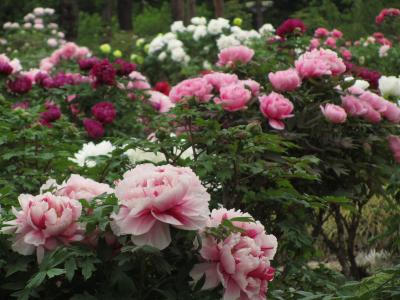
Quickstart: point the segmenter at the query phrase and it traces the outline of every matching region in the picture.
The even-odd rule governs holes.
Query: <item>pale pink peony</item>
[[[400,163],[400,137],[392,135],[388,137],[389,142],[389,146],[393,154],[394,158],[397,163]]]
[[[364,91],[359,97],[362,101],[366,102],[371,105],[372,108],[381,113],[382,113],[387,110],[386,100],[383,98],[369,91]]]
[[[217,65],[220,66],[230,66],[234,65],[239,62],[243,64],[247,64],[252,58],[254,54],[254,50],[251,49],[245,46],[240,45],[242,46],[235,46],[223,49],[218,55],[219,61],[218,59]]]
[[[310,50],[312,50],[318,48],[320,45],[320,40],[316,38],[312,38],[314,39],[311,39],[310,44]]]
[[[171,101],[169,97],[164,94],[157,91],[148,91],[149,98],[147,99],[153,108],[162,113],[168,112],[169,110],[175,106],[175,104]]]
[[[129,75],[129,79],[132,80],[128,82],[127,87],[127,88],[131,90],[133,89],[144,90],[151,89],[151,86],[147,79],[144,75],[137,71],[132,71]]]
[[[219,98],[214,99],[215,103],[220,104],[225,110],[230,111],[236,111],[245,109],[248,102],[251,98],[251,93],[248,88],[247,90],[242,83],[238,83],[226,86],[225,86],[220,89],[220,93]]]
[[[208,204],[210,196],[202,185],[199,179],[190,168],[176,167],[170,165],[156,166],[149,164],[143,164],[125,173],[122,180],[116,186],[115,193],[120,203],[120,209],[118,213],[112,215],[113,222],[112,227],[115,234],[120,235],[129,234],[136,245],[149,245],[161,249],[167,248],[171,241],[169,225],[184,230],[196,230],[203,229],[207,223],[209,211]]]
[[[113,189],[107,184],[97,182],[91,179],[85,178],[79,175],[72,174],[68,180],[59,186],[57,188],[56,194],[62,196],[66,196],[72,199],[81,200],[79,199],[84,199],[88,201],[92,200],[94,198],[103,194],[113,194]]]
[[[56,196],[50,193],[47,193],[36,196],[25,194],[21,194],[18,199],[22,210],[18,211],[13,207],[13,212],[17,219],[10,221],[4,223],[9,226],[2,228],[2,232],[14,234],[13,239],[12,249],[17,252],[23,255],[30,255],[36,252],[39,263],[41,261],[46,250],[52,250],[61,244],[68,244],[72,242],[79,241],[83,239],[82,231],[78,222],[82,209],[82,207],[79,201],[62,196]]]
[[[222,241],[218,241],[213,237],[204,233],[201,234],[202,242],[202,248],[199,253],[205,262],[195,265],[189,275],[197,282],[205,274],[205,282],[202,289],[209,289],[217,287],[220,283],[224,288],[224,292],[223,299],[236,300],[265,300],[267,290],[268,282],[272,280],[274,276],[275,270],[270,264],[276,252],[277,246],[277,241],[275,236],[266,234],[263,225],[258,222],[254,223],[234,222],[235,226],[245,229],[243,233],[232,233]],[[210,227],[217,227],[225,219],[230,219],[234,217],[252,217],[248,214],[244,214],[239,211],[228,210],[221,208],[212,212],[210,220]]]
[[[348,115],[358,117],[356,116],[361,116],[367,113],[368,109],[364,105],[357,97],[351,95],[341,96],[342,102],[342,106],[345,110]]]
[[[274,88],[275,89],[279,91],[293,91],[298,88],[301,84],[301,80],[296,70],[292,68],[291,69],[280,71],[278,71],[274,73],[270,72],[268,75],[268,77],[271,83]]]
[[[346,111],[341,107],[337,105],[333,104],[326,104],[325,107],[321,105],[320,108],[323,114],[327,120],[335,124],[338,124],[343,123],[346,121],[347,117]]]
[[[321,49],[315,49],[305,53],[298,58],[295,62],[296,69],[300,76],[300,77],[305,78],[319,77],[325,75],[335,76],[343,73],[346,71],[346,67],[341,58],[338,57],[337,53],[331,50]]]
[[[386,100],[385,99],[386,109],[382,114],[385,118],[391,122],[396,124],[400,123],[400,108],[395,104]]]
[[[172,88],[170,92],[169,96],[172,102],[176,103],[181,102],[193,97],[197,102],[209,102],[212,96],[211,92],[213,87],[209,84],[207,80],[203,78],[193,78],[191,79],[187,79],[179,83]]]
[[[239,80],[236,74],[231,74],[218,72],[214,72],[204,76],[203,78],[210,84],[218,91],[219,91],[222,86],[229,85],[235,83],[237,83]]]
[[[246,79],[248,80],[241,80],[241,84],[242,82],[246,88],[249,88],[253,96],[258,96],[260,92],[260,84],[257,82],[251,79]]]
[[[273,92],[268,95],[259,97],[260,105],[260,110],[264,116],[268,119],[269,125],[275,129],[282,130],[285,126],[282,120],[288,118],[293,117],[292,113],[294,108],[292,103],[282,95],[274,92]]]

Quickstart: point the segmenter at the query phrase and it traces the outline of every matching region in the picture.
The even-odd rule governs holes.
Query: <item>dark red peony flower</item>
[[[119,76],[126,76],[130,74],[132,72],[136,70],[136,65],[132,63],[126,61],[120,58],[119,58],[115,60],[114,64],[116,68],[116,71]]]
[[[51,123],[57,120],[61,117],[61,112],[60,108],[56,105],[52,103],[45,103],[46,111],[42,112],[40,115],[40,123],[43,125],[49,126]]]
[[[100,61],[99,59],[95,57],[91,57],[91,58],[80,59],[78,63],[81,70],[91,70],[95,64],[99,62]]]
[[[84,119],[83,122],[85,129],[90,137],[94,139],[101,138],[104,134],[104,129],[103,124],[95,120],[89,119]]]
[[[15,93],[22,94],[26,93],[30,91],[32,87],[32,82],[29,77],[25,76],[20,76],[12,80],[8,81],[8,88],[9,88],[11,92]]]
[[[95,78],[95,84],[94,82],[95,87],[99,85],[114,85],[115,81],[116,71],[112,64],[107,60],[103,60],[95,64],[92,68],[90,74],[92,76]]]
[[[159,81],[161,82],[157,82],[154,87],[154,90],[162,93],[168,96],[171,89],[171,87],[167,81]]]
[[[282,23],[276,30],[276,34],[282,37],[283,37],[289,34],[296,33],[303,33],[307,30],[306,29],[305,25],[302,20],[298,19],[288,19]]]
[[[346,71],[350,72],[352,74],[365,80],[369,82],[372,88],[377,88],[378,86],[378,82],[380,78],[382,75],[381,73],[375,70],[371,70],[364,67],[357,66],[353,64],[345,62],[346,66]]]
[[[13,68],[9,63],[5,62],[0,62],[0,74],[9,75],[12,73],[13,69]]]
[[[116,116],[116,110],[114,106],[111,102],[104,101],[96,104],[92,107],[91,111],[94,117],[99,121],[104,124],[112,123]]]

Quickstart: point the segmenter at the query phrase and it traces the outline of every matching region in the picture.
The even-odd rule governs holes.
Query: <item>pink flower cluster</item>
[[[209,211],[208,204],[210,196],[202,185],[199,179],[190,168],[176,167],[171,165],[157,166],[150,164],[143,164],[125,173],[122,180],[116,185],[115,192],[120,204],[119,212],[112,215],[113,222],[112,227],[115,235],[131,235],[132,241],[137,245],[150,245],[159,249],[165,248],[171,243],[170,226],[184,230],[196,230],[203,229],[207,223]]]
[[[108,185],[98,183],[90,179],[84,178],[78,175],[72,175],[68,180],[59,186],[54,180],[49,180],[41,189],[41,194],[35,196],[27,194],[20,195],[18,199],[21,207],[19,211],[14,208],[12,209],[16,219],[4,223],[8,226],[2,228],[3,233],[13,234],[13,240],[12,249],[17,252],[23,255],[30,255],[36,252],[39,263],[44,255],[45,251],[52,250],[61,245],[67,245],[73,242],[82,241],[84,238],[84,227],[78,222],[82,212],[82,206],[78,200],[85,199],[89,201],[95,197],[105,193],[112,193],[113,191]]]
[[[216,103],[221,105],[226,111],[236,111],[245,109],[248,102],[251,100],[252,96],[257,96],[260,91],[260,86],[255,80],[239,80],[237,75],[218,72],[213,72],[197,78],[189,79],[183,81],[171,89],[170,96],[173,103],[181,102],[192,97],[199,102],[209,102],[214,96],[214,101]],[[215,97],[213,91],[217,93]]]
[[[336,48],[336,46],[337,40],[341,39],[343,37],[343,33],[337,29],[333,29],[332,32],[325,28],[321,27],[315,30],[314,35],[315,38],[311,40],[310,48],[313,49],[317,48],[320,44],[320,39],[325,38],[326,38],[324,44],[332,48]]]
[[[0,54],[0,74],[8,75],[21,71],[22,67],[19,60],[17,59],[10,60],[5,54]]]
[[[285,125],[282,120],[284,119],[293,117],[294,115],[292,114],[294,107],[291,101],[286,98],[283,95],[273,92],[268,95],[261,96],[259,97],[260,105],[260,110],[264,116],[268,119],[269,124],[273,129],[281,130],[285,128]]]
[[[251,60],[254,55],[254,50],[242,45],[238,46],[235,46],[226,48],[220,51],[218,55],[219,61],[218,59],[217,65],[220,66],[235,66],[236,63],[246,64]]]
[[[49,72],[58,64],[63,60],[76,60],[78,61],[85,58],[89,57],[91,54],[87,47],[80,47],[72,42],[68,42],[63,45],[58,49],[53,52],[50,56],[45,58],[41,60],[40,65],[40,69],[44,71]]]
[[[175,106],[175,105],[168,96],[160,92],[156,91],[148,91],[147,94],[149,96],[147,100],[154,109],[161,113],[165,113],[169,111],[171,108]]]
[[[327,49],[315,49],[305,53],[298,58],[295,62],[295,66],[297,71],[301,78],[307,78],[320,77],[325,75],[332,76],[336,76],[341,74],[346,71],[346,67],[341,58],[338,57],[337,53],[331,50]]]
[[[392,8],[384,8],[375,19],[376,23],[377,24],[379,25],[384,22],[384,20],[388,17],[396,17],[400,15],[400,9]]]
[[[195,265],[190,275],[196,282],[205,274],[205,282],[202,289],[210,289],[222,284],[224,291],[223,299],[236,300],[265,300],[268,284],[274,277],[275,269],[269,265],[277,250],[277,240],[275,236],[266,234],[264,226],[258,222],[250,223],[233,221],[234,226],[241,228],[244,231],[240,233],[233,233],[221,241],[216,240],[213,236],[205,233],[201,233],[202,243],[202,248],[199,253],[205,262]],[[249,214],[223,208],[212,211],[208,227],[218,227],[224,220],[239,217],[251,217]]]

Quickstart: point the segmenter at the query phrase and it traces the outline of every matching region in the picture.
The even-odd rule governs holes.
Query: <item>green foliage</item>
[[[134,21],[134,32],[139,36],[145,36],[143,37],[153,36],[161,32],[165,32],[168,30],[168,26],[165,25],[171,23],[170,7],[168,2],[164,2],[162,6],[159,8],[148,6],[145,7],[140,15],[135,16]]]

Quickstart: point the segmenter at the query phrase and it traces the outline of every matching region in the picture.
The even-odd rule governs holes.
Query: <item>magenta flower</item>
[[[94,139],[101,138],[104,134],[104,129],[103,124],[95,120],[89,119],[84,119],[83,122],[85,129],[90,137]]]
[[[113,122],[115,118],[117,113],[115,108],[114,105],[110,102],[106,101],[102,101],[92,106],[91,111],[93,116],[99,121],[104,124],[108,124]]]

